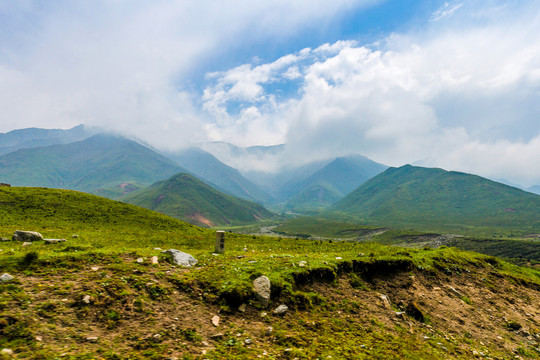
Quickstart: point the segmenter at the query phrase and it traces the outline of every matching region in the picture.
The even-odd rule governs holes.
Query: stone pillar
[[[222,254],[224,253],[225,249],[225,231],[216,231],[216,238],[215,249],[215,253]]]

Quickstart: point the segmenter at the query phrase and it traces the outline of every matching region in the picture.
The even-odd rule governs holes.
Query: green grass
[[[40,231],[45,237],[66,238],[66,243],[51,246],[38,241],[27,247],[15,242],[0,242],[0,268],[15,275],[18,280],[0,285],[0,332],[0,348],[14,348],[20,358],[51,359],[66,351],[71,359],[99,358],[116,359],[165,358],[171,348],[182,350],[186,359],[201,355],[183,349],[200,349],[202,334],[195,327],[164,328],[157,322],[151,334],[115,338],[92,345],[81,332],[89,325],[112,336],[130,321],[144,317],[149,322],[160,313],[154,309],[169,304],[173,308],[186,302],[186,298],[176,298],[182,293],[197,307],[210,309],[208,321],[218,308],[223,320],[235,314],[238,306],[245,301],[258,312],[268,311],[253,301],[252,280],[261,275],[267,275],[272,283],[272,307],[284,302],[297,311],[294,317],[251,317],[251,322],[274,327],[269,341],[258,333],[249,335],[261,342],[250,347],[243,344],[252,323],[224,325],[214,331],[222,334],[212,341],[212,347],[205,356],[210,359],[245,359],[257,357],[264,348],[274,358],[350,357],[359,359],[382,358],[463,358],[447,354],[463,352],[462,342],[446,340],[442,334],[429,334],[431,340],[418,344],[419,334],[428,334],[423,326],[414,334],[405,329],[380,323],[378,319],[359,319],[353,315],[364,306],[360,299],[347,298],[336,304],[327,298],[339,293],[338,280],[350,275],[355,288],[367,295],[372,291],[366,279],[382,272],[399,272],[412,273],[440,280],[447,276],[447,270],[457,278],[471,269],[509,277],[515,281],[540,285],[540,271],[516,266],[491,257],[451,248],[429,249],[405,249],[372,242],[327,241],[277,238],[226,233],[226,254],[214,256],[214,231],[197,227],[152,211],[78,192],[37,188],[0,188],[0,236],[8,237],[17,229]],[[198,265],[188,271],[171,267],[157,248],[174,248],[193,254],[199,261]],[[69,348],[53,349],[35,340],[36,335],[54,336],[60,331],[71,331],[69,337],[62,340]],[[304,286],[312,282],[324,282],[332,289],[326,297]],[[160,256],[160,266],[136,264],[135,258]],[[327,225],[331,232],[341,232],[341,225],[323,221],[319,226]],[[87,306],[82,300],[85,294],[92,296],[92,305]],[[167,345],[161,342],[170,338],[181,339]],[[89,268],[98,264],[103,270],[92,272]],[[522,352],[529,353],[535,350],[525,345]],[[465,298],[465,302],[478,306],[474,299]],[[40,303],[35,300],[41,294],[46,294]],[[70,298],[68,303],[51,299]],[[24,282],[33,280],[36,286],[31,287]],[[438,342],[450,350],[444,352]],[[128,345],[130,350],[117,350]],[[69,319],[66,314],[76,314]],[[39,317],[41,323],[32,320]]]

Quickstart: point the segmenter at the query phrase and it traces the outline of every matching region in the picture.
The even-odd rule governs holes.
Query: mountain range
[[[66,144],[83,140],[93,135],[97,134],[98,130],[93,128],[89,128],[83,125],[80,125],[67,130],[57,129],[51,129],[31,128],[15,130],[5,133],[0,133],[0,155],[6,154],[20,149],[29,148],[40,147],[59,144]]]
[[[227,224],[242,224],[275,217],[263,205],[274,211],[310,214],[322,212],[368,224],[391,226],[419,226],[425,228],[435,224],[455,228],[462,226],[498,226],[527,228],[538,232],[539,221],[540,197],[532,193],[538,188],[532,187],[528,192],[474,175],[409,165],[398,168],[389,168],[358,154],[309,162],[299,165],[276,165],[276,160],[286,149],[285,145],[278,146],[241,148],[227,143],[209,143],[175,152],[161,153],[138,140],[100,133],[92,134],[94,130],[79,126],[68,130],[23,129],[0,135],[0,148],[15,150],[0,156],[0,181],[17,186],[35,186],[78,190],[128,202],[152,209],[202,226],[215,226]],[[239,164],[243,155],[246,159],[241,171],[231,165]]]

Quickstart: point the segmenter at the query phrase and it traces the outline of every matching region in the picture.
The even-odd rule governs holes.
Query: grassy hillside
[[[192,225],[165,215],[136,206],[77,191],[57,189],[22,187],[0,187],[0,226],[4,229],[15,229],[28,230],[32,228],[44,229],[89,230],[124,228],[129,229],[135,227],[188,231],[192,229],[201,230]]]
[[[166,180],[158,182],[147,188],[125,197],[124,201],[133,204],[150,209],[202,226],[213,226],[222,224],[249,223],[273,217],[274,215],[260,205],[219,192],[201,181],[188,174],[180,173]]]
[[[407,165],[399,168],[390,168],[383,173],[368,181],[330,208],[331,211],[353,216],[359,221],[370,224],[382,224],[393,227],[414,227],[424,229],[451,229],[467,232],[467,227],[499,228],[516,229],[524,233],[533,233],[540,232],[540,196],[477,176],[458,172],[449,172],[441,169],[425,168]]]
[[[85,140],[68,144],[19,150],[15,152],[0,156],[0,181],[10,183],[16,186],[37,186],[70,189],[111,196],[123,194],[124,188],[128,184],[149,185],[159,180],[185,170],[170,160],[148,148],[128,139],[107,135],[96,135]]]
[[[11,241],[0,241],[0,268],[14,277],[12,281],[0,283],[0,349],[7,349],[0,356],[7,359],[194,359],[315,358],[380,359],[466,359],[484,355],[494,359],[537,358],[540,338],[540,273],[532,269],[523,269],[489,257],[448,248],[433,250],[406,249],[370,243],[328,242],[226,234],[226,254],[213,256],[214,233],[150,211],[86,194],[62,190],[1,188],[0,236],[7,237],[20,227],[41,231],[45,237],[65,237],[68,242],[52,245],[37,242],[27,246]],[[200,262],[193,268],[183,268],[170,264],[160,249],[176,248],[194,255]],[[270,307],[263,307],[256,299],[252,289],[253,279],[264,274],[271,280]],[[280,316],[272,311],[279,305],[287,305],[288,311]],[[158,264],[150,264],[151,256],[157,256]]]
[[[271,197],[262,190],[256,185],[244,177],[235,169],[223,163],[209,153],[201,149],[193,147],[174,154],[167,154],[168,157],[175,161],[200,179],[204,181],[211,186],[225,193],[248,200],[262,203],[270,201]]]

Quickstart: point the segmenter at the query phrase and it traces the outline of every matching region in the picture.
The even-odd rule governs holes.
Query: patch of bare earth
[[[488,269],[473,268],[459,274],[436,274],[417,270],[389,273],[381,272],[360,281],[353,281],[354,274],[341,274],[333,283],[308,279],[297,290],[316,293],[321,297],[323,305],[301,306],[297,303],[289,303],[290,311],[283,316],[273,315],[271,309],[287,299],[274,298],[268,310],[261,308],[253,299],[244,312],[235,309],[227,310],[219,300],[205,288],[182,283],[182,278],[190,271],[165,264],[119,271],[113,266],[90,266],[78,271],[68,271],[45,275],[19,276],[20,285],[27,295],[27,299],[9,304],[9,316],[31,321],[31,334],[38,349],[45,349],[61,356],[100,352],[113,352],[129,358],[145,358],[145,352],[156,351],[164,358],[181,358],[189,355],[198,358],[228,358],[212,351],[226,343],[240,343],[249,350],[243,358],[288,358],[290,343],[299,347],[324,343],[321,333],[330,324],[339,324],[358,345],[358,352],[350,358],[371,358],[361,352],[373,351],[373,347],[360,348],[374,328],[398,338],[405,332],[408,340],[422,344],[432,341],[450,359],[481,357],[498,358],[527,358],[519,355],[519,348],[539,347],[540,311],[540,289],[537,285],[502,276]]]
[[[198,213],[193,213],[187,216],[189,217],[189,218],[196,222],[204,225],[210,227],[214,226],[215,224],[211,221],[200,214]]]

